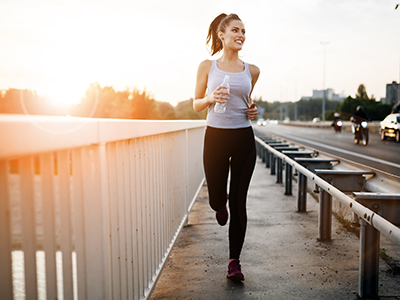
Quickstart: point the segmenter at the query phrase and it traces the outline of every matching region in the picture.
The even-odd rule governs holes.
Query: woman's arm
[[[260,69],[257,66],[249,64],[249,68],[252,79],[252,87],[251,91],[249,95],[249,109],[246,110],[247,115],[250,120],[254,120],[257,117],[258,113],[257,107],[255,105],[252,100],[251,95],[255,85],[258,79],[260,73]]]
[[[250,101],[249,105],[250,104],[251,106],[252,102],[251,95],[255,85],[258,80],[260,74],[260,70],[257,66],[250,64],[249,65],[249,69],[252,79],[252,88],[249,95]]]
[[[195,93],[195,98],[193,102],[193,107],[196,113],[208,108],[212,104],[216,102],[225,103],[229,98],[229,93],[225,91],[225,89],[220,86],[215,89],[211,94],[206,96],[207,85],[208,75],[211,68],[212,61],[206,60],[199,64],[197,75]]]

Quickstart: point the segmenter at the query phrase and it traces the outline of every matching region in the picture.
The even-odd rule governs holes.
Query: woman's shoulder
[[[212,64],[212,60],[206,60],[202,61],[199,65],[199,69],[207,69],[209,70],[211,68]]]
[[[208,76],[209,72],[210,73],[212,66],[212,61],[210,60],[204,60],[199,64],[198,71],[198,75],[201,76]]]
[[[256,77],[254,76],[258,77],[260,73],[260,70],[256,65],[252,64],[248,64],[250,73],[251,73],[252,77]]]

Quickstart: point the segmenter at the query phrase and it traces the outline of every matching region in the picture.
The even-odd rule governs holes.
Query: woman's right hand
[[[222,103],[227,103],[225,102],[229,100],[229,93],[225,87],[223,86],[218,86],[208,97],[208,101],[210,105],[217,102]]]

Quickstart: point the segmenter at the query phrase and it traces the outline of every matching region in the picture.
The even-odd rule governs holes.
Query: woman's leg
[[[239,259],[242,248],[244,242],[247,224],[247,219],[246,206],[247,194],[251,179],[254,170],[256,158],[256,153],[254,135],[252,128],[247,128],[245,129],[240,129],[240,135],[236,135],[237,144],[231,159],[231,176],[229,196],[230,219],[229,236],[229,241],[230,259]]]
[[[230,150],[230,145],[227,139],[227,130],[207,127],[205,135],[203,158],[204,167],[209,196],[209,201],[211,208],[215,211],[221,210],[226,204],[227,184],[229,169]]]

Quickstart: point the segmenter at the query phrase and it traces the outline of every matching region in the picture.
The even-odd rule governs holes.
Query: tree
[[[156,102],[145,90],[142,92],[135,88],[132,92],[131,95],[131,99],[133,108],[132,119],[158,119],[158,117],[155,107],[156,109]]]
[[[110,102],[112,101],[115,91],[111,88],[103,88],[97,82],[90,85],[80,103],[72,106],[70,110],[70,114],[75,116],[86,117],[102,118],[106,118],[110,117]]]
[[[369,99],[369,98],[366,91],[366,87],[362,84],[360,84],[357,90],[356,97],[356,99]]]
[[[176,115],[174,107],[169,103],[167,102],[158,102],[157,104],[157,108],[158,114],[160,119],[165,120],[174,120],[176,119]]]
[[[369,116],[373,120],[383,120],[391,111],[391,105],[387,104],[383,104],[382,102],[376,100],[372,94],[371,98],[368,97],[365,86],[361,83],[357,90],[356,96],[357,97],[353,98],[349,95],[341,104],[338,108],[339,113],[340,112],[343,119],[349,119],[354,113],[359,105],[363,107],[365,111]]]
[[[58,106],[52,104],[49,100],[44,97],[40,96],[34,91],[26,89],[17,89],[11,88],[9,89],[0,91],[0,113],[15,114],[29,114],[52,115],[64,115],[68,112],[65,108]]]
[[[207,110],[202,111],[200,112],[196,112],[193,108],[193,100],[191,97],[191,99],[179,102],[176,107],[175,110],[177,118],[178,119],[205,119],[207,115]]]

